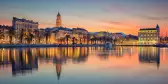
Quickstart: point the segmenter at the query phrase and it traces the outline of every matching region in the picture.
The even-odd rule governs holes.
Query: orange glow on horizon
[[[110,22],[105,24],[102,23],[102,25],[97,25],[93,24],[87,25],[82,25],[80,26],[76,24],[77,25],[66,24],[68,25],[62,25],[65,27],[70,28],[74,28],[78,27],[87,29],[89,32],[93,32],[104,31],[113,32],[111,33],[116,32],[122,32],[128,34],[138,35],[138,32],[140,28],[150,28],[155,27],[155,25],[151,26],[152,25],[148,26],[150,25],[144,26],[137,26],[136,27],[137,23],[129,24],[131,23],[123,22],[122,24],[118,23],[114,24],[110,24]],[[39,28],[46,28],[55,27],[55,24],[40,23],[39,26]],[[165,25],[160,25],[161,32],[161,36],[165,36],[166,35],[166,31],[168,31],[166,28],[168,27]],[[7,25],[11,26],[12,22],[8,20],[0,20],[0,24],[3,25]]]

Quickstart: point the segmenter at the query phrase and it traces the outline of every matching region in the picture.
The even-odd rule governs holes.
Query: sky
[[[15,17],[28,19],[39,22],[39,28],[55,27],[56,20],[56,16],[58,12],[59,11],[62,17],[62,23],[64,27],[70,28],[79,27],[84,28],[91,32],[103,31],[114,32],[123,32],[127,34],[139,35],[138,34],[138,30],[141,28],[151,28],[155,27],[158,23],[161,29],[161,36],[165,35],[168,27],[168,0],[1,0],[0,3],[0,24],[3,25],[11,25],[12,21],[12,17]]]

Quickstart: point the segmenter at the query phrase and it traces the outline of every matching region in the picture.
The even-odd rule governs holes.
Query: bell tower
[[[61,16],[59,12],[58,12],[56,20],[56,27],[61,27],[62,25]]]

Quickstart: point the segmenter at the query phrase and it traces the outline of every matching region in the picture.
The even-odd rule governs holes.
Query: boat
[[[112,49],[112,43],[106,42],[108,43],[105,43],[104,47],[107,49]]]

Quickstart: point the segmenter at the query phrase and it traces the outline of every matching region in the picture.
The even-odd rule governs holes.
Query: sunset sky
[[[91,32],[100,31],[119,32],[123,32],[127,34],[132,34],[137,35],[138,33],[139,28],[150,27],[155,27],[158,23],[161,28],[161,35],[165,35],[168,27],[168,0],[1,0],[0,5],[0,24],[3,25],[11,25],[11,21],[13,16],[20,18],[24,18],[36,21],[40,23],[39,27],[42,28],[50,27],[54,27],[56,22],[55,23],[57,13],[59,11],[62,17],[63,26],[66,27],[70,28],[75,27],[81,27],[86,29]]]

